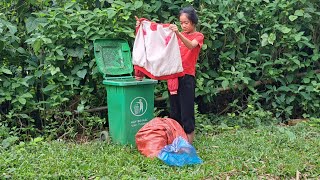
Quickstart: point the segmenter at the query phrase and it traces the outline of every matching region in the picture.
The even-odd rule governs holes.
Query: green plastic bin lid
[[[131,74],[133,71],[133,66],[132,64],[130,48],[127,41],[123,39],[96,39],[94,42],[94,54],[97,65],[99,70],[104,76],[104,77],[108,75],[116,75]]]
[[[151,84],[155,84],[159,81],[156,80],[144,78],[143,80],[139,81],[137,81],[134,77],[130,76],[132,77],[122,77],[114,78],[116,77],[110,78],[103,80],[103,84],[105,85],[112,86],[133,86],[138,85],[136,86],[143,85]]]

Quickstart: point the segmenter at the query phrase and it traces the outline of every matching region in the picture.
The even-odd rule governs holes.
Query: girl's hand
[[[170,27],[168,28],[176,33],[180,32],[179,31],[178,27],[176,27],[178,26],[174,24],[170,24],[169,26]]]
[[[140,26],[140,22],[138,17],[136,16],[135,15],[136,23],[136,27]]]
[[[142,81],[144,77],[141,77],[135,76],[135,79],[138,81]]]

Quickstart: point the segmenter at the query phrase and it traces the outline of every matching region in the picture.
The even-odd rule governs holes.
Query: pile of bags
[[[152,158],[157,157],[169,165],[176,166],[180,166],[192,164],[198,164],[203,162],[198,156],[195,149],[187,140],[187,136],[183,129],[178,122],[170,118],[162,118],[156,117],[143,126],[137,133],[135,137],[137,147],[140,153],[147,157]]]

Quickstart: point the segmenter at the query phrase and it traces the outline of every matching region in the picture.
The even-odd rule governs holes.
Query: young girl
[[[194,111],[195,89],[195,72],[196,64],[204,38],[203,34],[196,31],[196,26],[198,22],[198,18],[195,11],[192,7],[186,7],[181,10],[179,14],[179,18],[182,31],[181,33],[178,28],[175,24],[170,24],[169,28],[177,34],[181,57],[182,61],[182,65],[184,70],[184,76],[178,78],[178,88],[177,92],[170,92],[170,118],[175,119],[184,129],[188,137],[189,143],[192,143],[194,138],[195,120]],[[136,75],[136,80],[141,80],[143,75]],[[140,24],[139,18],[135,16],[137,21],[136,26],[138,27]],[[169,83],[167,84],[175,84],[177,79],[170,79],[174,82]]]
[[[196,31],[196,26],[198,22],[198,18],[195,10],[191,7],[186,7],[181,10],[179,14],[179,18],[182,31],[180,33],[178,27],[174,24],[172,24],[168,27],[172,30],[177,34],[179,43],[181,58],[182,56],[182,64],[184,71],[184,76],[179,78],[179,85],[177,94],[170,94],[170,118],[174,119],[180,123],[187,135],[189,143],[192,143],[194,138],[195,122],[194,110],[195,90],[195,80],[196,64],[201,48],[203,44],[204,37],[202,33]]]

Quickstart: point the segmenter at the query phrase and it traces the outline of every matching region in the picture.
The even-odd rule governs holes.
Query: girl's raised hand
[[[136,27],[140,26],[140,22],[138,17],[136,16],[135,15],[136,23]]]
[[[179,30],[177,26],[178,25],[172,24],[170,24],[169,26],[169,30],[170,29],[175,32],[177,32],[175,33],[179,32]]]

